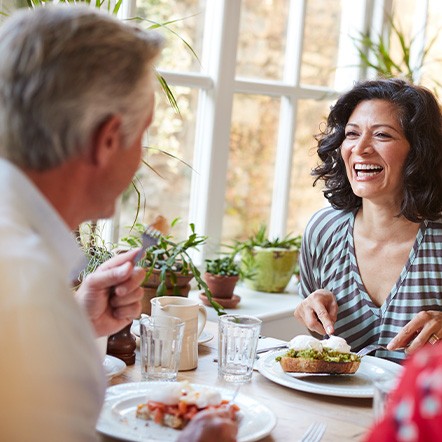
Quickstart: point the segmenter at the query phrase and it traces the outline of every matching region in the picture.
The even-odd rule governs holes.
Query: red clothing
[[[385,417],[373,427],[365,442],[390,442],[394,441],[403,442],[421,442],[442,441],[442,341],[434,345],[428,345],[411,357],[406,363],[402,377],[396,390],[392,395]]]

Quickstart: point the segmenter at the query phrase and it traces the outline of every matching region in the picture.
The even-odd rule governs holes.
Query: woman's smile
[[[341,147],[341,153],[346,167],[347,175],[354,193],[361,198],[372,199],[383,198],[400,202],[403,196],[403,169],[410,147],[399,121],[398,111],[393,104],[385,100],[374,99],[363,101],[357,105],[350,117],[345,128],[345,138]]]

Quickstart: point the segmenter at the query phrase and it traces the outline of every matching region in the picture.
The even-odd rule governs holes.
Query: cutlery
[[[227,404],[227,406],[229,406],[233,404],[239,392],[241,385],[240,383],[239,385],[237,385],[235,389],[232,397]]]
[[[314,422],[314,423],[310,425],[305,433],[300,440],[300,442],[319,442],[322,438],[325,432],[326,428],[326,424],[321,422]]]
[[[157,244],[162,233],[152,227],[148,227],[142,234],[142,243],[140,251],[135,255],[133,262],[135,264],[142,259],[147,249],[148,248]]]
[[[383,349],[389,351],[402,351],[406,349],[408,347],[403,347],[392,350],[388,349],[386,346],[374,343],[375,344],[370,344],[367,346],[358,351],[357,354],[358,356],[362,357],[369,354],[370,353],[379,349]]]
[[[270,347],[269,347],[258,349],[256,353],[259,354],[274,350],[288,349],[289,348],[287,343],[279,345]]]

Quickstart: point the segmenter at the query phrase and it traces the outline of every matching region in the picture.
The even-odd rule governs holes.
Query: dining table
[[[241,385],[239,395],[245,395],[268,407],[276,415],[276,424],[270,433],[260,440],[267,442],[273,441],[282,442],[288,442],[301,440],[309,426],[315,422],[322,422],[326,424],[326,430],[322,440],[327,441],[361,441],[373,422],[372,397],[341,397],[302,391],[279,384],[262,375],[258,370],[254,370],[251,381]],[[229,384],[219,378],[217,361],[218,351],[218,323],[213,321],[207,321],[204,331],[209,338],[198,345],[198,368],[188,371],[179,371],[177,380],[217,387],[234,391],[236,384]],[[142,381],[139,346],[136,352],[136,361],[134,365],[127,366],[122,373],[113,377],[108,380],[109,386]],[[264,337],[260,345],[266,347],[266,341],[274,345],[274,340]],[[121,440],[100,434],[101,440],[106,441]]]

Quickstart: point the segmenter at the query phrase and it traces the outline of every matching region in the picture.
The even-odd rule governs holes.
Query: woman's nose
[[[356,140],[352,150],[353,153],[362,155],[370,153],[373,151],[373,148],[371,140],[368,136],[364,135],[357,140]]]

